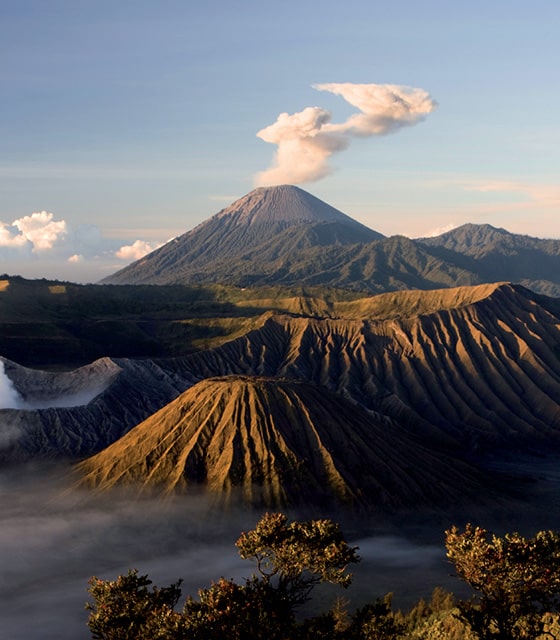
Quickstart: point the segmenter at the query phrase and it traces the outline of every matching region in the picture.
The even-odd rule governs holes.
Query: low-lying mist
[[[181,601],[223,576],[241,582],[255,570],[251,562],[238,558],[235,542],[242,531],[252,529],[265,511],[246,508],[211,511],[211,504],[202,494],[160,499],[134,496],[125,490],[98,495],[70,488],[75,479],[61,463],[56,466],[31,465],[1,469],[0,473],[0,638],[8,640],[85,640],[91,638],[87,624],[88,579],[92,576],[111,580],[135,567],[160,587],[183,579]],[[339,595],[348,601],[349,612],[390,592],[394,592],[394,607],[407,609],[421,597],[428,598],[437,585],[464,597],[470,592],[453,574],[453,567],[445,559],[444,530],[453,524],[475,523],[499,533],[515,531],[530,535],[543,528],[557,528],[560,506],[557,499],[560,480],[555,455],[547,459],[513,461],[504,471],[517,470],[530,479],[531,492],[515,502],[508,501],[490,508],[473,505],[469,508],[458,505],[455,514],[428,511],[388,516],[352,517],[344,512],[326,513],[320,510],[286,514],[295,519],[330,517],[339,522],[348,542],[359,547],[360,562],[351,567],[355,580],[346,592],[329,584],[316,590],[305,614],[311,615],[326,611]]]
[[[241,581],[253,572],[254,566],[238,557],[235,543],[241,531],[253,528],[264,512],[238,509],[219,516],[209,516],[208,504],[202,496],[176,497],[166,501],[145,498],[135,499],[123,492],[98,497],[68,489],[68,478],[61,479],[60,469],[27,466],[0,472],[0,566],[0,637],[12,640],[84,640],[91,637],[87,625],[87,582],[92,575],[112,580],[132,567],[149,576],[156,585],[162,587],[183,578],[181,601],[222,576]],[[318,590],[311,607],[312,612],[325,611],[339,594],[350,600],[349,610],[394,590],[396,603],[407,605],[421,596],[429,596],[434,586],[441,584],[452,589],[457,586],[449,577],[451,567],[445,562],[442,530],[435,531],[432,543],[424,537],[421,544],[403,533],[398,535],[375,523],[359,531],[350,524],[348,532],[340,519],[346,538],[358,547],[362,562],[352,567],[355,582],[347,592],[331,586]]]

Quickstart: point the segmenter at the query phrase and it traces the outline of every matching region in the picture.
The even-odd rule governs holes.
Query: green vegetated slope
[[[370,293],[409,289],[431,289],[505,281],[520,283],[538,292],[560,296],[560,240],[545,240],[518,235],[486,225],[467,224],[441,236],[414,240],[401,236],[385,237],[297,187],[284,185],[254,190],[193,229],[179,236],[146,256],[106,278],[104,282],[116,284],[191,284],[218,283],[242,287],[270,285],[297,286],[326,286]]]
[[[261,300],[267,299],[267,308],[292,312],[306,311],[315,314],[327,312],[335,300],[347,300],[358,296],[343,291],[284,289],[278,287],[250,290],[215,285],[199,286],[131,286],[85,285],[43,280],[27,280],[18,277],[2,276],[0,282],[0,355],[26,366],[55,368],[81,365],[102,357],[159,357],[180,356],[202,347],[209,347],[244,332],[257,325],[264,310]]]

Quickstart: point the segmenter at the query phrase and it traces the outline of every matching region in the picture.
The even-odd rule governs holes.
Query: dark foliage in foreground
[[[285,515],[265,514],[253,530],[242,534],[236,544],[241,557],[255,562],[257,571],[242,584],[223,578],[198,592],[198,598],[188,597],[180,613],[175,610],[181,594],[180,581],[165,588],[150,587],[152,581],[133,570],[113,581],[106,581],[93,577],[88,590],[95,602],[85,605],[89,612],[88,626],[96,640],[296,640],[503,640],[560,638],[560,625],[556,614],[560,607],[560,535],[551,531],[540,531],[534,538],[526,539],[515,533],[500,538],[469,524],[463,533],[455,527],[446,532],[447,554],[461,578],[478,592],[470,601],[457,601],[453,595],[436,587],[429,602],[421,600],[408,612],[393,611],[391,593],[349,614],[346,601],[339,598],[327,613],[303,620],[295,614],[310,598],[313,588],[323,581],[346,587],[353,578],[347,571],[348,565],[359,561],[356,548],[347,544],[337,524],[328,519],[289,523]]]
[[[542,614],[560,610],[560,535],[552,531],[541,531],[529,539],[515,533],[499,537],[469,523],[463,533],[455,527],[446,532],[447,555],[454,564],[458,574],[478,592],[477,598],[470,602],[459,602],[460,616],[477,634],[481,640],[513,640],[538,637],[546,632],[547,624]]]

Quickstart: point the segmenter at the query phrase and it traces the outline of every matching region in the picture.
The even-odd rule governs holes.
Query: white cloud
[[[21,236],[31,243],[34,251],[40,251],[52,249],[57,242],[67,234],[67,226],[64,220],[54,220],[54,214],[43,211],[15,220],[11,225],[19,230]]]
[[[141,240],[137,240],[131,245],[127,245],[121,246],[119,250],[114,253],[116,257],[123,260],[130,261],[138,260],[162,245],[159,243],[153,243]]]
[[[0,247],[16,248],[20,248],[28,245],[29,243],[28,239],[22,234],[19,231],[14,225],[10,225],[0,222]]]
[[[41,277],[69,279],[73,281],[88,282],[99,280],[108,272],[121,268],[123,264],[115,264],[116,257],[122,261],[134,261],[161,246],[162,242],[139,240],[132,242],[132,238],[116,238],[106,237],[97,225],[83,224],[73,228],[64,220],[56,218],[54,214],[43,211],[18,218],[10,224],[0,222],[0,257],[7,272],[28,277]]]
[[[429,238],[439,236],[452,230],[456,228],[458,224],[450,223],[449,224],[435,228],[417,237]]]
[[[333,153],[347,149],[353,137],[367,137],[392,133],[405,126],[411,126],[421,121],[436,108],[437,104],[425,90],[395,85],[336,83],[312,85],[315,89],[329,92],[342,97],[361,111],[341,123],[331,123],[332,116],[330,112],[319,107],[309,107],[295,114],[281,113],[276,122],[258,132],[257,136],[265,141],[278,146],[272,165],[268,170],[258,173],[255,180],[257,187],[285,183],[301,183],[310,182],[323,178],[332,171],[327,161]]]

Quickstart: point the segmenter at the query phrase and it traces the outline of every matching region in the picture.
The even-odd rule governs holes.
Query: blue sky
[[[422,90],[438,105],[414,122],[385,133],[345,136],[340,150],[325,159],[321,179],[302,178],[298,185],[383,234],[428,235],[468,222],[484,223],[535,236],[560,238],[560,81],[560,5],[553,0],[468,2],[402,0],[399,4],[373,1],[208,1],[2,0],[0,8],[0,273],[96,282],[146,250],[192,228],[255,187],[257,176],[271,167],[278,145],[257,137],[257,133],[275,124],[281,112],[294,116],[311,107],[328,114],[331,129],[340,129],[361,110],[333,91],[318,90],[314,85],[394,85]]]

